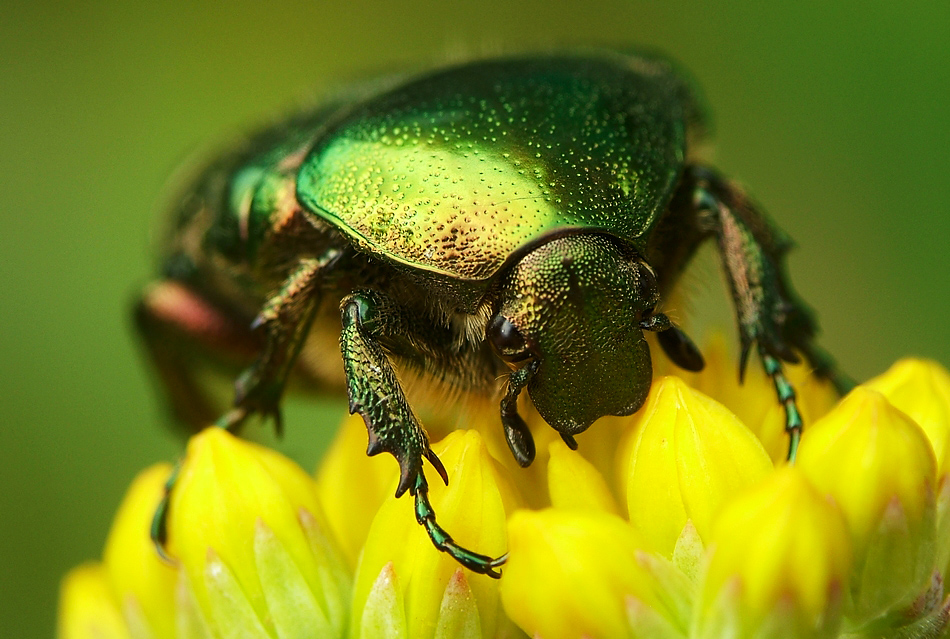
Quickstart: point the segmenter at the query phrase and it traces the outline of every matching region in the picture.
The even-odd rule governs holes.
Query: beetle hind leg
[[[151,285],[137,302],[134,315],[137,330],[165,391],[173,417],[195,431],[212,423],[227,405],[227,381],[251,361],[260,344],[245,324],[224,309],[219,308],[179,281],[165,280]]]
[[[360,291],[347,296],[341,303],[342,330],[341,345],[351,413],[359,413],[365,421],[369,438],[367,454],[372,456],[384,452],[392,454],[400,465],[400,478],[396,492],[397,498],[407,491],[414,496],[416,521],[424,527],[434,546],[474,572],[499,578],[496,568],[505,562],[505,558],[492,558],[460,547],[436,521],[436,516],[428,497],[428,486],[422,467],[423,459],[428,459],[447,485],[448,476],[442,464],[430,447],[427,435],[419,423],[407,401],[388,357],[378,341],[405,323],[400,309],[382,294],[375,291]]]

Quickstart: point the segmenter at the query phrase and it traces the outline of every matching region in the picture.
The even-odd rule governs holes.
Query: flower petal
[[[159,464],[142,471],[129,487],[111,527],[105,546],[103,564],[113,591],[118,597],[127,619],[137,619],[136,624],[147,628],[150,636],[170,639],[175,637],[175,616],[174,587],[177,578],[176,569],[160,559],[149,533],[152,518],[164,492],[164,484],[172,468],[167,464]]]
[[[63,579],[61,586],[57,626],[57,639],[130,639],[131,636],[109,585],[107,576],[101,564],[95,563],[87,563],[74,568]]]
[[[482,635],[479,616],[475,600],[464,571],[460,568],[455,571],[446,588],[441,606],[434,639],[479,639]]]
[[[401,498],[389,497],[379,510],[373,522],[358,568],[353,598],[351,637],[365,634],[360,626],[370,594],[383,568],[391,563],[405,604],[409,635],[413,637],[432,637],[435,633],[446,588],[458,568],[457,562],[434,547],[424,528],[415,521],[413,499],[407,495]],[[431,468],[426,468],[431,502],[439,523],[462,546],[490,556],[499,556],[507,550],[506,515],[519,501],[500,467],[487,452],[478,431],[455,431],[433,447],[451,478],[447,487]],[[468,583],[474,596],[483,636],[492,637],[505,622],[500,612],[497,581],[485,575],[467,574]],[[394,471],[391,487],[394,492],[396,476]]]
[[[305,637],[332,637],[343,624],[343,619],[335,619],[335,626],[309,587],[300,570],[287,551],[264,522],[259,520],[254,538],[254,551],[261,585],[277,636],[281,639],[293,639]]]
[[[549,445],[548,488],[552,506],[559,508],[593,510],[617,515],[619,510],[604,478],[594,466],[577,452],[571,450],[561,441],[554,441]]]
[[[764,477],[772,467],[770,459],[756,437],[724,406],[687,386],[679,378],[667,377],[655,380],[645,406],[636,414],[620,444],[618,466],[630,520],[644,535],[649,548],[670,557],[687,521],[691,521],[702,539],[708,535],[714,515],[724,500]]]
[[[643,539],[632,526],[615,516],[593,511],[548,509],[541,511],[517,511],[509,521],[510,557],[501,580],[501,593],[506,613],[529,635],[553,639],[585,637],[622,637],[628,634],[628,602],[631,597],[669,617],[655,591],[656,585],[637,557],[638,549],[643,548]]]
[[[950,472],[950,374],[935,361],[910,358],[906,358],[895,363],[888,371],[866,383],[867,387],[881,392],[891,403],[910,417],[924,430],[933,448],[938,465],[938,476]]]
[[[342,423],[335,439],[321,462],[317,475],[317,491],[330,527],[343,552],[350,570],[355,571],[359,555],[376,511],[386,498],[389,491],[394,471],[391,460],[380,457],[370,457],[366,456],[367,436],[363,418],[357,414],[347,417]]]
[[[203,610],[205,618],[214,626],[216,636],[225,637],[229,639],[270,639],[270,635],[234,573],[230,569],[213,550],[209,547],[199,590],[206,598],[206,605]]]
[[[844,518],[834,505],[822,497],[797,468],[783,467],[770,475],[767,480],[729,502],[717,519],[709,541],[711,557],[705,577],[698,614],[700,636],[752,637],[756,636],[833,637],[840,621],[840,607],[851,564],[851,546]],[[778,635],[769,634],[784,628]]]
[[[407,626],[404,600],[392,562],[388,562],[373,582],[361,611],[358,638],[363,639],[405,639],[409,636]]]

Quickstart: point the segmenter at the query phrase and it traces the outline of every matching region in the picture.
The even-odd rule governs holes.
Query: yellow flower
[[[130,631],[110,588],[102,564],[88,563],[74,568],[64,577],[60,592],[59,615],[57,627],[57,636],[61,639],[131,639]]]
[[[841,620],[841,604],[851,565],[851,545],[843,515],[833,504],[823,498],[797,469],[785,466],[779,469],[752,490],[733,500],[720,512],[710,538],[710,561],[702,588],[702,599],[699,611],[699,637],[835,637]]]
[[[432,637],[446,624],[444,611],[463,607],[471,611],[471,623],[479,628],[479,636],[497,637],[507,621],[501,612],[497,584],[491,577],[464,572],[452,558],[435,550],[424,529],[416,522],[411,498],[395,498],[396,479],[395,464],[390,462],[393,469],[389,494],[372,523],[357,570],[352,600],[350,637],[376,637],[365,627],[369,622],[374,628],[382,610],[398,611],[399,624],[393,636]],[[497,557],[506,551],[506,519],[519,501],[503,472],[488,453],[477,431],[454,431],[433,447],[449,474],[450,481],[447,487],[431,468],[427,468],[431,502],[439,524],[451,533],[460,545]]]
[[[594,465],[575,452],[570,450],[562,441],[553,441],[549,444],[548,489],[551,505],[556,508],[568,510],[577,509],[599,511],[611,514],[619,514],[619,510],[606,480]]]
[[[108,536],[103,555],[104,570],[112,590],[120,602],[120,606],[131,627],[149,631],[148,635],[158,637],[174,637],[175,608],[174,591],[176,571],[159,557],[149,536],[150,523],[164,490],[164,484],[172,469],[168,464],[158,464],[143,471],[133,482],[119,509]]]
[[[357,414],[344,419],[337,436],[327,452],[317,472],[317,488],[318,496],[328,516],[328,523],[344,554],[351,571],[355,571],[358,559],[376,512],[390,493],[395,470],[392,460],[380,456],[368,457],[365,453],[367,436],[363,419]]]
[[[731,353],[725,337],[715,333],[703,351],[707,364],[703,371],[685,375],[684,380],[693,388],[718,401],[734,413],[758,438],[775,463],[785,462],[788,450],[788,437],[785,431],[785,418],[784,409],[775,399],[772,383],[762,368],[753,364],[747,367],[742,383],[736,374],[736,363],[735,354]],[[787,366],[786,375],[795,388],[797,396],[797,404],[805,423],[810,424],[828,412],[837,403],[838,397],[831,384],[826,380],[815,377],[805,364]]]
[[[832,496],[843,512],[849,528],[855,552],[855,570],[851,578],[852,614],[854,622],[863,623],[899,606],[908,604],[926,588],[935,566],[935,464],[933,451],[924,432],[915,422],[894,407],[878,392],[858,386],[831,412],[806,430],[799,453],[799,466],[821,491]]]
[[[633,418],[620,444],[618,466],[621,478],[621,488],[630,521],[642,531],[648,549],[670,556],[687,522],[691,522],[703,540],[708,534],[714,515],[728,497],[761,480],[773,468],[769,458],[759,441],[730,411],[716,401],[690,388],[677,377],[664,377],[655,380],[646,404]]]
[[[950,518],[936,513],[950,513],[950,480],[937,487],[934,451],[950,439],[942,411],[946,372],[932,364],[899,366],[872,383],[900,405],[900,412],[874,391],[858,389],[821,419],[806,424],[797,467],[771,466],[785,452],[780,410],[765,376],[751,369],[746,389],[734,384],[735,362],[712,349],[707,370],[689,378],[700,390],[674,378],[656,379],[645,407],[636,416],[604,418],[578,437],[579,451],[569,450],[524,400],[520,408],[539,445],[536,463],[525,471],[511,460],[496,409],[467,411],[458,421],[468,430],[435,429],[448,434],[432,445],[449,472],[447,488],[427,465],[430,499],[438,521],[463,547],[494,556],[511,553],[500,580],[470,573],[436,548],[416,521],[412,496],[394,497],[398,465],[388,456],[366,458],[366,430],[359,417],[348,417],[314,479],[283,456],[213,428],[192,438],[169,504],[168,551],[176,563],[162,563],[148,538],[149,523],[170,470],[166,464],[145,471],[129,490],[107,540],[103,563],[81,566],[63,580],[58,634],[61,638],[202,639],[207,637],[473,639],[560,638],[705,639],[715,637],[940,637],[950,618],[950,602],[942,592],[950,550]],[[828,412],[827,386],[793,370],[806,417]]]
[[[210,428],[192,438],[170,504],[168,528],[169,553],[178,560],[204,620],[217,634],[228,635],[235,627],[252,636],[306,636],[339,635],[344,627],[350,583],[337,547],[330,541],[313,480],[296,465],[271,450],[239,440],[222,429]]]
[[[633,527],[616,516],[590,511],[549,509],[540,511],[518,511],[509,522],[509,547],[511,558],[501,581],[501,590],[505,608],[519,626],[531,635],[552,639],[567,639],[573,637],[623,637],[629,633],[627,606],[632,599],[666,612],[656,591],[658,585],[638,559],[638,551],[645,543]]]
[[[950,468],[950,374],[934,361],[907,358],[897,362],[888,371],[866,383],[867,387],[881,392],[891,404],[908,415],[923,429],[933,448],[938,466],[938,477],[946,474]]]

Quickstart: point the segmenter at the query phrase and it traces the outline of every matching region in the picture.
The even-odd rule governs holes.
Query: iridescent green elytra
[[[681,79],[671,74],[667,63],[602,53],[596,65],[589,57],[517,59],[486,62],[465,71],[454,69],[428,75],[363,103],[315,144],[300,169],[297,188],[300,201],[368,250],[407,265],[461,279],[481,281],[494,277],[512,255],[560,230],[599,231],[621,238],[643,254],[649,235],[660,218],[679,179],[687,148],[687,127],[696,110]]]
[[[735,302],[742,348],[740,372],[754,343],[785,407],[793,459],[802,424],[780,361],[797,361],[799,354],[842,387],[847,384],[813,342],[817,325],[786,279],[783,258],[790,242],[738,187],[692,157],[706,127],[692,87],[663,59],[608,50],[482,60],[353,92],[250,138],[204,169],[178,203],[161,279],[146,290],[138,308],[138,324],[180,419],[199,427],[212,422],[233,429],[254,413],[279,419],[279,401],[289,378],[315,390],[347,389],[351,411],[364,416],[369,436],[368,454],[391,452],[401,465],[397,495],[414,494],[416,515],[435,545],[474,571],[496,576],[503,561],[460,548],[436,522],[422,468],[424,457],[448,480],[401,388],[397,372],[413,371],[456,390],[500,398],[500,421],[515,459],[526,467],[536,455],[532,436],[515,407],[524,389],[541,415],[569,443],[602,415],[628,415],[644,404],[653,370],[643,331],[655,331],[666,354],[684,369],[699,370],[704,364],[697,347],[656,308],[702,240],[716,237]],[[236,394],[230,410],[218,404],[202,373],[211,366],[236,372]],[[166,501],[156,517],[153,537],[163,544]]]

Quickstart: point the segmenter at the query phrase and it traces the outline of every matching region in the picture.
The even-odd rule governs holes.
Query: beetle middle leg
[[[264,348],[251,366],[244,371],[235,384],[234,406],[216,421],[216,426],[234,431],[251,414],[257,413],[274,418],[277,432],[281,434],[281,422],[278,404],[287,380],[306,338],[320,302],[320,287],[322,280],[322,270],[339,257],[339,250],[330,250],[323,257],[302,259],[284,282],[280,289],[266,304],[252,324],[248,335],[256,329],[263,329],[265,336]],[[150,535],[160,554],[165,557],[164,547],[167,539],[168,504],[177,479],[178,469],[177,465],[164,486],[164,494],[153,517]]]
[[[400,465],[400,478],[396,492],[397,498],[407,491],[414,496],[416,519],[426,530],[434,545],[474,572],[500,577],[496,569],[506,558],[494,558],[473,552],[458,545],[438,523],[428,497],[428,485],[422,469],[423,458],[428,459],[447,485],[448,477],[444,467],[429,445],[428,437],[408,403],[387,355],[379,340],[404,322],[401,309],[381,293],[369,290],[352,293],[341,301],[342,332],[341,345],[348,392],[350,413],[359,412],[365,421],[369,437],[367,452],[370,456],[385,452],[392,454]]]
[[[782,362],[797,363],[803,355],[818,375],[828,378],[842,394],[854,386],[851,380],[838,371],[833,361],[815,342],[817,323],[811,310],[794,292],[786,272],[784,258],[793,243],[752,201],[741,187],[706,167],[690,166],[686,171],[658,237],[666,239],[670,249],[664,257],[664,241],[657,252],[659,261],[667,260],[666,277],[673,277],[701,240],[711,235],[715,235],[729,284],[739,325],[740,349],[739,374],[742,379],[751,348],[755,345],[766,372],[772,380],[778,397],[785,410],[785,428],[789,435],[788,459],[794,462],[802,427],[794,389],[785,376]]]
[[[235,384],[234,407],[217,421],[217,425],[232,430],[241,424],[246,417],[256,413],[273,418],[278,436],[283,431],[279,405],[288,377],[303,346],[320,303],[324,269],[339,257],[339,251],[331,250],[322,257],[302,259],[284,282],[278,292],[269,299],[252,324],[252,330],[263,330],[266,336],[264,348],[251,366],[242,373]]]

